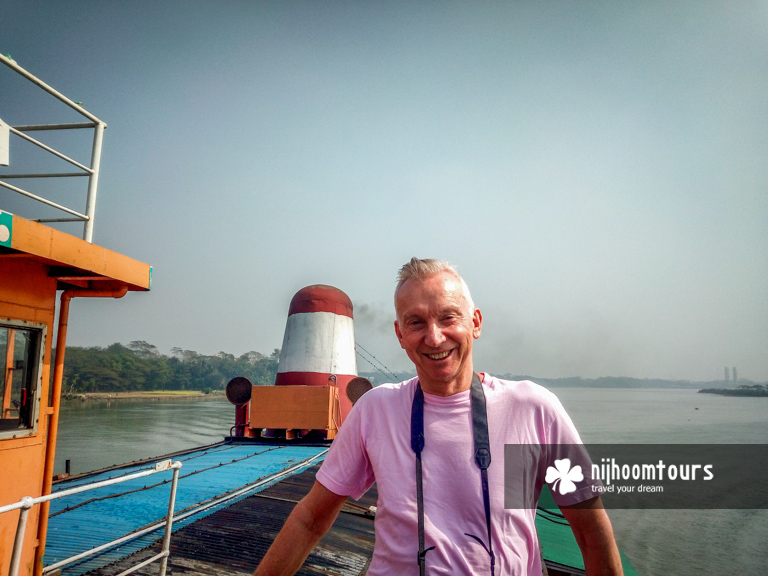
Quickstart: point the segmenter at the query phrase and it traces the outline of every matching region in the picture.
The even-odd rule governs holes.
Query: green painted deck
[[[550,492],[549,488],[545,485],[540,496],[536,520],[536,525],[545,561],[554,568],[560,566],[577,569],[584,573],[584,565],[579,547],[567,522],[563,517]],[[628,558],[620,551],[625,576],[638,576],[637,572],[631,564]]]

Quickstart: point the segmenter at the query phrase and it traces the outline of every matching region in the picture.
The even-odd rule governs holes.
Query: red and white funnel
[[[346,386],[357,374],[352,302],[345,293],[334,287],[323,285],[312,285],[302,289],[295,294],[290,304],[286,328],[275,382],[276,386],[323,386],[334,384],[338,386],[342,423],[352,406],[346,392]]]

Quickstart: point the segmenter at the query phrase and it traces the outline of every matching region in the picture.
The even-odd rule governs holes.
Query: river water
[[[690,390],[602,389],[553,388],[564,404],[586,443],[663,443],[744,444],[768,442],[768,398],[741,398],[699,394]],[[234,420],[234,407],[223,398],[62,402],[55,473],[63,472],[65,459],[70,459],[72,473],[82,472],[220,441],[227,434]],[[763,573],[768,565],[768,510],[610,510],[610,514],[619,544],[641,575],[722,575]]]

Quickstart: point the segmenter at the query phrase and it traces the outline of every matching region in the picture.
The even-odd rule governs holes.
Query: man
[[[534,522],[536,509],[504,509],[504,444],[564,444],[580,442],[573,425],[554,395],[530,382],[504,382],[486,374],[476,378],[472,358],[473,341],[481,335],[482,313],[475,307],[465,282],[447,262],[414,258],[400,270],[395,296],[395,331],[399,341],[416,368],[418,377],[402,383],[381,385],[359,399],[334,442],[309,494],[297,505],[254,575],[293,574],[335,519],[349,494],[358,499],[376,481],[379,495],[375,525],[376,539],[374,553],[368,572],[369,576],[420,574],[419,556],[423,558],[427,574],[541,574],[542,568]],[[598,500],[582,489],[561,499],[560,506],[573,531],[584,558],[587,576],[623,574],[609,519]],[[484,398],[492,461],[482,482],[475,455],[473,435],[482,418],[473,414],[478,390]],[[424,398],[418,409],[423,425],[423,450],[418,459],[413,451],[412,430],[419,393]],[[421,468],[423,505],[417,504],[417,465]]]

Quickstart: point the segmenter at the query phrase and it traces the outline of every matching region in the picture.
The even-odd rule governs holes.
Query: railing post
[[[22,498],[23,505],[20,509],[19,519],[10,563],[9,576],[18,576],[24,538],[28,514],[34,503],[33,499],[29,496]]]
[[[89,180],[85,213],[88,218],[84,224],[83,239],[90,243],[92,243],[98,181],[99,177],[100,163],[102,147],[103,135],[106,124],[99,121],[94,128],[94,136],[91,163],[90,167],[92,171]]]
[[[171,535],[176,494],[179,471],[182,465],[181,461],[173,464],[173,475],[170,495],[169,499],[168,514],[166,518],[166,524],[162,547],[163,558],[161,560],[159,571],[159,576],[165,576],[168,562]]]

